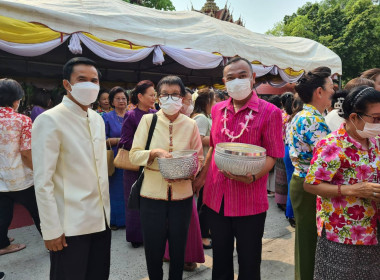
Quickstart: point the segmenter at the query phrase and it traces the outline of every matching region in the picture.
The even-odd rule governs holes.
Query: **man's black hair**
[[[229,65],[233,63],[235,63],[239,61],[243,61],[247,63],[248,64],[252,74],[253,72],[252,65],[247,59],[240,57],[235,57],[230,60],[228,62],[225,66],[224,69]]]
[[[98,77],[99,79],[101,78],[101,74],[99,70],[97,68],[97,64],[92,60],[85,57],[76,57],[71,59],[64,65],[63,70],[63,79],[66,80],[70,81],[71,75],[73,71],[74,66],[80,64],[93,66],[95,67],[98,73]]]

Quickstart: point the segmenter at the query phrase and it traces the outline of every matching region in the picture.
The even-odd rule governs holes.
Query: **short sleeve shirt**
[[[26,116],[15,112],[12,108],[6,107],[0,107],[0,192],[19,191],[27,188],[33,185],[33,171],[23,164],[20,151],[31,150],[31,136],[32,120]]]
[[[196,121],[199,130],[200,136],[209,136],[210,134],[212,123],[211,119],[207,117],[203,114],[199,114],[192,118]],[[209,146],[205,146],[204,145],[203,150],[204,157],[206,157],[207,153],[209,149]]]
[[[366,181],[379,183],[379,179],[380,157],[378,140],[370,139],[368,150],[364,149],[361,144],[356,141],[347,134],[343,124],[340,128],[329,135],[324,139],[318,142],[315,148],[313,158],[305,182],[309,184],[319,185],[322,182],[328,182],[333,185],[351,185],[360,182]],[[320,237],[324,226],[327,239],[336,242],[341,243],[361,245],[374,245],[378,243],[377,236],[377,222],[379,211],[375,201],[351,196],[343,196],[328,198],[317,196],[317,224],[318,234]]]
[[[298,112],[292,120],[289,129],[289,154],[295,169],[293,174],[303,178],[306,176],[312,157],[314,145],[321,139],[331,132],[326,123],[324,118],[316,108],[309,104],[305,104],[302,111]]]

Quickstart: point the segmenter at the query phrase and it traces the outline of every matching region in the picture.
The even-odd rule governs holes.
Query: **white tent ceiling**
[[[0,0],[0,15],[9,17],[28,22],[36,22],[41,23],[56,31],[70,34],[80,31],[88,32],[101,39],[111,41],[119,39],[127,40],[136,45],[149,46],[163,45],[178,48],[188,48],[205,51],[211,53],[216,52],[221,54],[225,57],[231,57],[237,55],[244,57],[251,61],[258,61],[267,66],[275,65],[283,69],[290,67],[296,71],[301,70],[309,71],[319,66],[327,66],[331,68],[333,73],[342,74],[341,60],[336,54],[324,46],[312,40],[294,37],[277,37],[255,33],[235,24],[218,20],[200,13],[191,11],[175,12],[160,11],[126,3],[120,0]]]

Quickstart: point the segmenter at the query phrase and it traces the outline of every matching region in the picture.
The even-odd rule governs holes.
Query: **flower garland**
[[[254,111],[250,110],[249,114],[245,116],[246,121],[245,124],[241,122],[239,125],[243,128],[242,129],[240,133],[238,135],[234,136],[234,132],[227,129],[226,125],[227,119],[228,121],[227,114],[227,108],[225,108],[224,113],[224,115],[221,121],[225,124],[224,125],[221,131],[223,133],[227,136],[233,141],[241,137],[245,130],[249,131],[248,130],[248,123],[249,121],[254,119],[252,113]]]

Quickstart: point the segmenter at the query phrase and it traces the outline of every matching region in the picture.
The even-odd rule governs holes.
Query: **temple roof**
[[[198,12],[202,13],[209,16],[225,21],[237,24],[237,25],[244,26],[244,24],[240,16],[237,22],[233,20],[232,12],[230,12],[230,10],[227,6],[227,1],[224,8],[223,9],[219,9],[219,8],[214,1],[215,0],[207,0],[203,7],[202,6],[201,10],[197,10],[192,7],[192,10]]]

